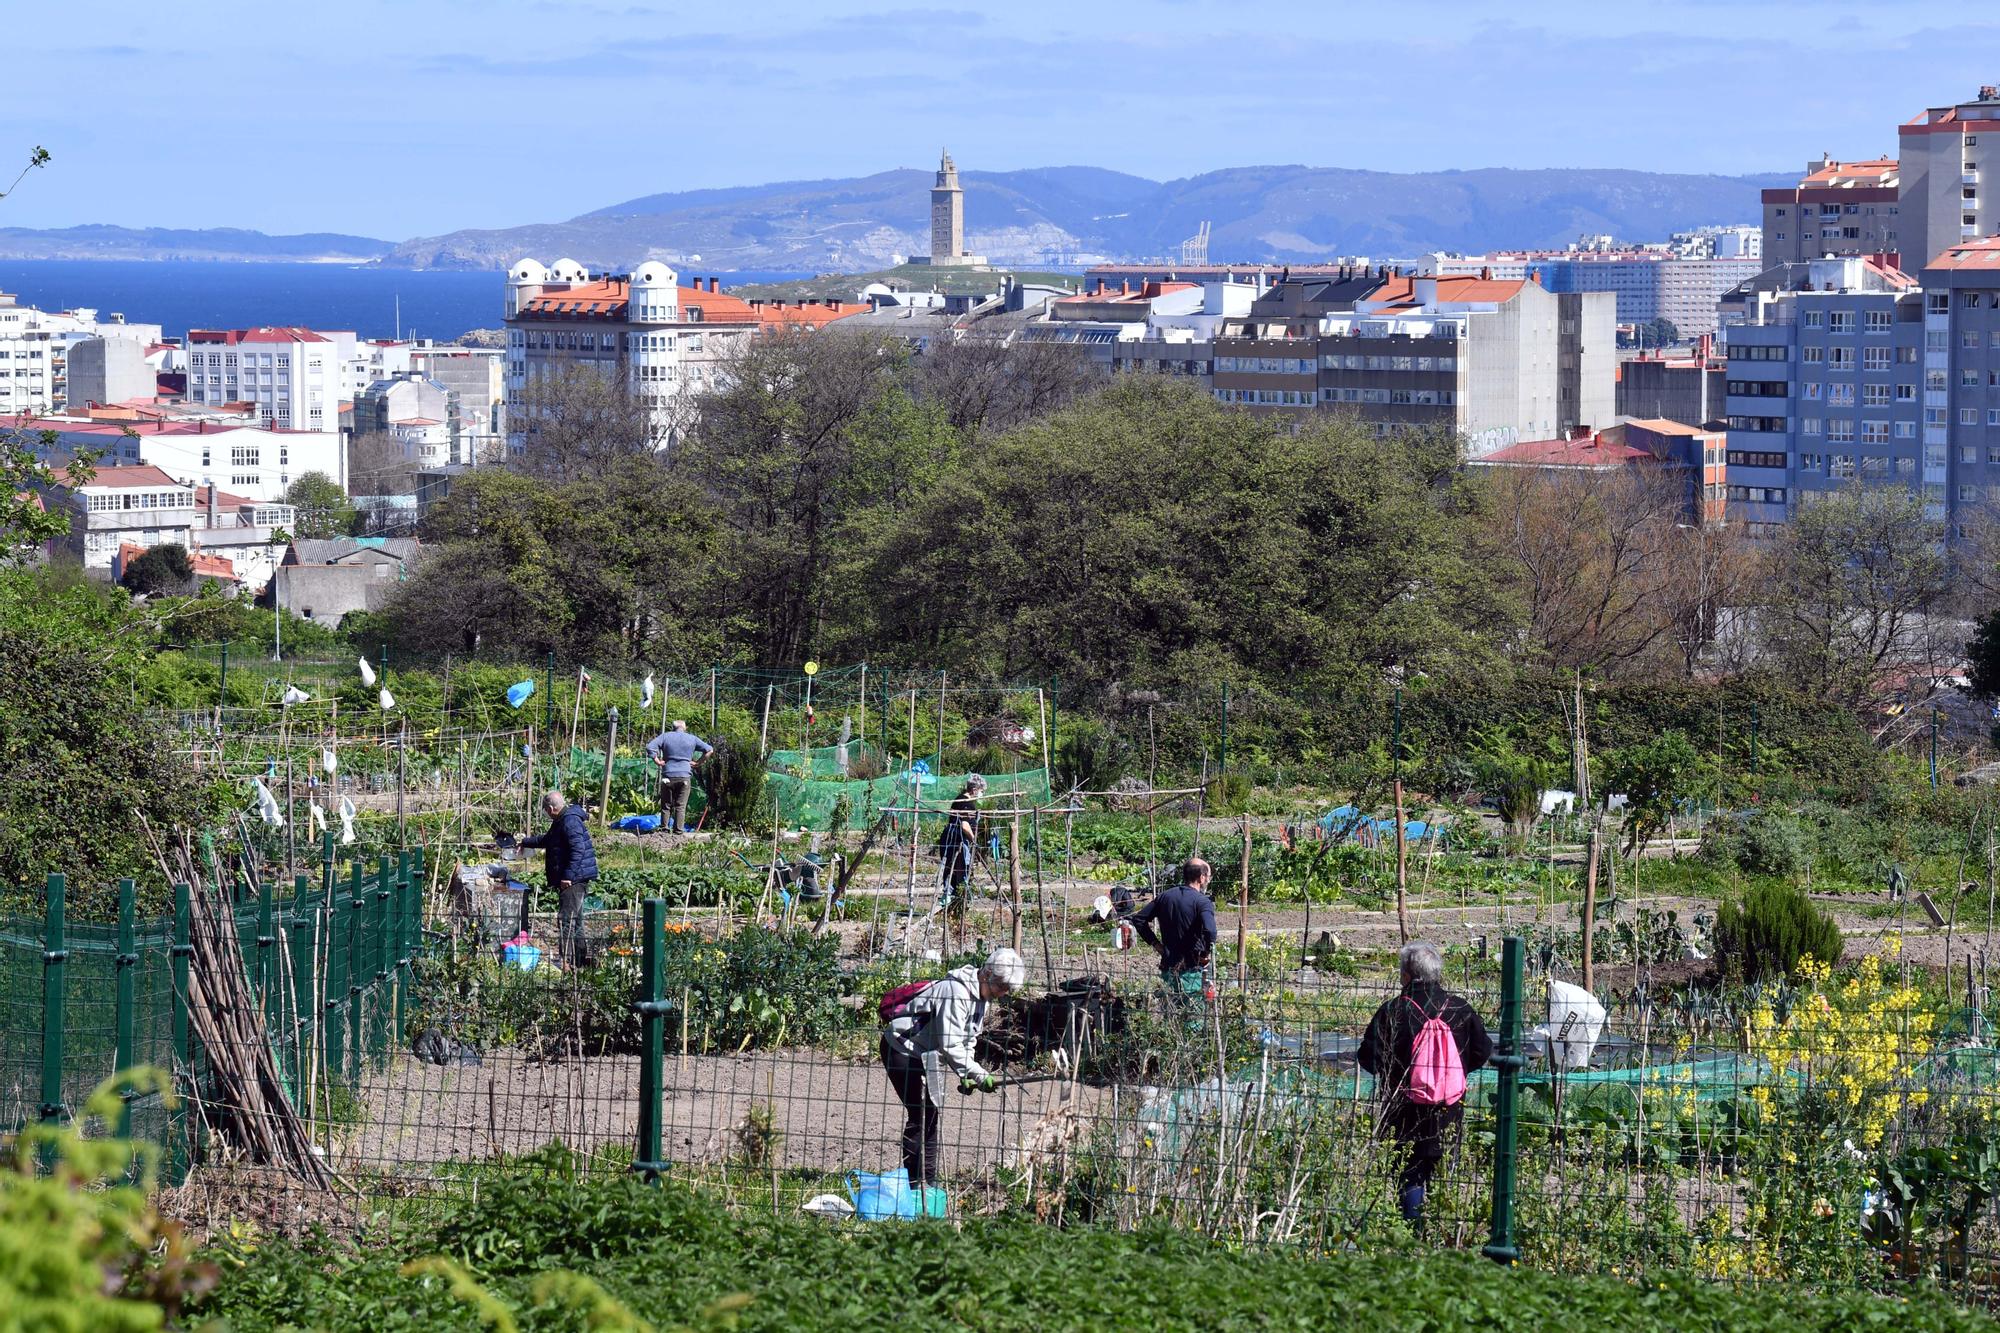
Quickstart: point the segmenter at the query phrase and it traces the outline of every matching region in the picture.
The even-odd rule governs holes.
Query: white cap
[[[1002,984],[1011,990],[1020,988],[1025,979],[1025,963],[1020,954],[1010,947],[1002,947],[992,952],[980,969],[982,975]]]

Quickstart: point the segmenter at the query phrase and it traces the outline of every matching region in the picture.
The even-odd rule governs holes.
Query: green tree
[[[385,609],[384,619],[397,643],[408,648],[446,652],[554,653],[570,661],[712,661],[722,652],[713,628],[721,622],[708,589],[718,534],[715,515],[698,490],[650,456],[627,458],[605,475],[560,485],[501,469],[481,470],[461,478],[426,518],[422,532],[430,550]]]
[[[121,578],[121,585],[137,595],[180,594],[188,592],[194,580],[194,569],[186,548],[175,542],[149,548],[125,565]]]
[[[1670,729],[1653,738],[1605,753],[1602,757],[1602,782],[1605,792],[1624,794],[1628,802],[1626,820],[1628,851],[1637,853],[1668,824],[1679,802],[1696,794],[1704,777],[1701,756],[1684,733]]]
[[[283,502],[294,507],[297,515],[297,537],[321,539],[345,536],[352,531],[357,511],[344,490],[324,473],[314,471],[303,474],[288,487],[283,496]]]
[[[81,913],[106,908],[115,878],[126,874],[157,884],[159,876],[147,832],[203,827],[218,811],[217,796],[178,752],[180,742],[145,712],[135,697],[133,681],[150,656],[151,622],[131,606],[125,593],[90,581],[74,570],[0,574],[0,770],[9,776],[0,786],[0,886],[15,888],[39,883],[51,871],[69,874]]]
[[[895,339],[839,332],[838,327],[817,333],[795,332],[742,344],[725,365],[718,390],[701,398],[698,427],[676,453],[675,470],[703,487],[730,536],[722,548],[717,593],[722,611],[738,626],[753,657],[765,662],[799,662],[810,652],[833,651],[837,612],[862,600],[864,549],[900,525],[952,462],[959,442],[938,406],[915,401],[902,380],[908,353]]]
[[[58,438],[54,431],[30,432],[14,429],[0,429],[0,567],[15,565],[33,557],[44,543],[64,535],[69,529],[69,515],[59,508],[51,510],[42,496],[54,487],[83,485],[94,475],[89,457],[77,457],[60,473],[41,461],[41,453],[56,446]]]

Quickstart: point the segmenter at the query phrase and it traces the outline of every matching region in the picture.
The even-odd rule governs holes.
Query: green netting
[[[770,751],[767,760],[768,769],[798,777],[812,779],[848,780],[848,775],[858,769],[880,773],[885,767],[879,750],[865,741],[854,740],[845,745],[820,746],[809,749],[783,749]]]
[[[905,773],[867,780],[811,780],[776,771],[767,774],[780,825],[825,831],[831,829],[836,810],[843,798],[847,801],[844,828],[867,829],[888,809],[907,810],[912,806],[912,784]],[[986,774],[985,799],[990,806],[1019,808],[1050,805],[1051,789],[1046,770],[1035,768],[1009,774]],[[939,819],[947,806],[961,794],[970,775],[939,775],[919,788],[916,803],[926,823]]]

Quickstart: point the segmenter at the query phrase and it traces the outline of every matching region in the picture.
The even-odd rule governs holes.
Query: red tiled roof
[[[1928,267],[1950,270],[1984,270],[2000,268],[2000,237],[1986,237],[1950,247],[1933,259]]]
[[[1648,451],[1604,440],[1600,434],[1585,437],[1522,442],[1479,457],[1471,461],[1487,464],[1588,468],[1625,466],[1632,463],[1657,461]]]
[[[178,481],[157,467],[143,464],[127,464],[97,467],[92,480],[85,484],[95,488],[125,489],[171,487],[189,489],[185,484]]]
[[[231,345],[249,343],[323,343],[330,340],[310,329],[290,326],[261,326],[256,328],[236,330],[189,330],[188,343]]]
[[[830,300],[824,302],[788,304],[782,301],[772,302],[753,300],[746,303],[759,319],[763,329],[767,332],[789,327],[820,328],[838,320],[869,311],[872,307],[865,303]],[[709,297],[717,294],[703,292],[702,296]]]
[[[1877,185],[1893,182],[1899,172],[1899,161],[1893,157],[1846,162],[1832,162],[1802,177],[1798,188],[1835,185]]]
[[[1502,302],[1514,298],[1527,283],[1525,279],[1494,279],[1468,275],[1436,277],[1436,302],[1443,304],[1474,302]],[[1397,275],[1389,278],[1361,300],[1372,306],[1383,307],[1385,311],[1420,309],[1416,296],[1416,278],[1408,275]]]
[[[1200,285],[1192,282],[1147,280],[1141,284],[1138,290],[1115,290],[1107,287],[1100,290],[1056,298],[1055,304],[1121,302],[1139,302],[1154,299],[1171,292],[1195,289]]]

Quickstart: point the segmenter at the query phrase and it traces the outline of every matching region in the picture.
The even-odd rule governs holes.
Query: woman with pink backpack
[[[1414,941],[1400,950],[1401,993],[1381,1005],[1371,1020],[1357,1057],[1362,1069],[1374,1075],[1383,1110],[1382,1128],[1394,1141],[1400,1161],[1399,1206],[1402,1216],[1419,1235],[1428,1185],[1443,1155],[1445,1135],[1455,1133],[1462,1123],[1467,1074],[1486,1065],[1492,1056],[1492,1042],[1478,1013],[1463,999],[1442,987],[1443,960],[1435,945]]]

